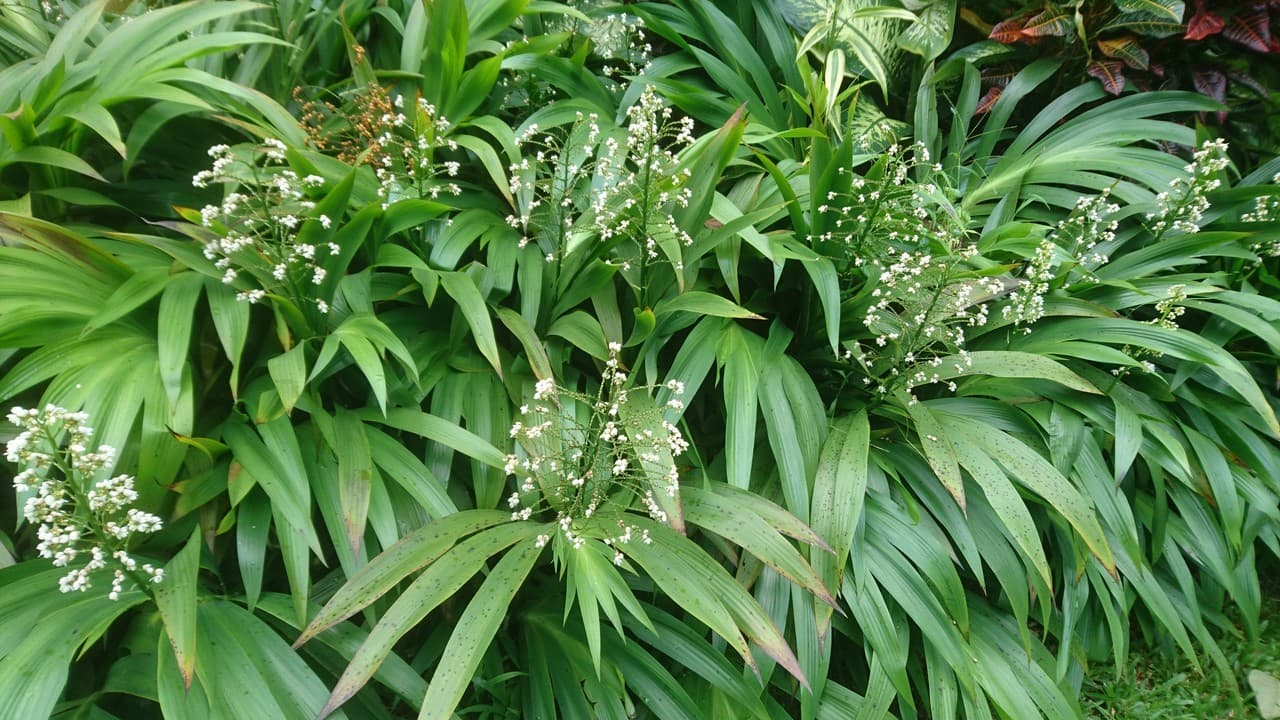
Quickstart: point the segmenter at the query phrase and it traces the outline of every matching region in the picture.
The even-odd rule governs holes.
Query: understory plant
[[[1138,93],[1114,99],[1092,82],[1067,89],[1039,111],[1017,107],[1060,71],[1053,59],[1027,65],[988,103],[979,68],[960,58],[937,64],[951,30],[946,4],[862,10],[692,1],[629,4],[397,1],[326,6],[191,2],[160,8],[97,2],[0,9],[0,42],[32,74],[0,73],[15,102],[2,127],[26,143],[0,165],[11,194],[0,211],[0,398],[12,407],[3,435],[14,486],[0,507],[0,717],[1080,718],[1084,678],[1124,667],[1131,637],[1168,645],[1204,672],[1231,672],[1213,638],[1229,607],[1257,632],[1260,555],[1280,553],[1276,411],[1278,162],[1237,173],[1228,146],[1178,122],[1218,107],[1197,93]],[[875,46],[861,28],[871,19],[894,22],[907,55]],[[868,82],[912,89],[905,107],[867,104]],[[132,79],[101,70],[102,60],[151,68]],[[131,29],[181,26],[174,44]],[[152,186],[166,201],[130,205],[131,192]]]

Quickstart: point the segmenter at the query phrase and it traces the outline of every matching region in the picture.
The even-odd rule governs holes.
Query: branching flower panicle
[[[1145,217],[1150,223],[1150,229],[1157,239],[1169,233],[1185,234],[1198,232],[1203,215],[1210,205],[1206,195],[1220,187],[1222,181],[1215,177],[1229,165],[1227,154],[1228,146],[1224,140],[1208,140],[1193,153],[1192,160],[1185,168],[1186,175],[1171,180],[1169,189],[1156,195],[1156,208]]]
[[[1010,295],[1009,302],[1002,310],[1003,317],[1017,325],[1030,325],[1044,315],[1044,295],[1049,291],[1051,283],[1062,273],[1062,282],[1069,284],[1077,272],[1083,281],[1097,281],[1094,272],[1109,259],[1100,247],[1114,241],[1118,223],[1113,217],[1121,208],[1109,200],[1110,190],[1104,189],[1097,195],[1080,197],[1069,216],[1058,222],[1046,236],[1025,268],[1021,284]]]
[[[327,274],[322,260],[340,253],[340,247],[333,243],[319,246],[297,241],[303,223],[314,222],[327,229],[334,220],[324,214],[314,215],[315,204],[308,195],[324,185],[324,179],[314,175],[300,176],[286,165],[284,143],[269,137],[259,146],[238,150],[217,144],[207,151],[213,159],[212,167],[193,176],[193,186],[203,188],[216,183],[225,183],[232,188],[218,205],[207,205],[200,211],[201,223],[215,234],[205,245],[203,252],[223,274],[223,282],[229,285],[253,286],[238,293],[236,299],[256,303],[270,293],[280,293],[297,299],[309,297],[306,287],[323,283]],[[314,299],[315,306],[323,313],[329,308],[322,300]]]
[[[71,568],[58,584],[62,593],[89,590],[95,572],[111,568],[113,576],[109,599],[118,599],[128,581],[158,583],[163,579],[163,570],[148,563],[140,563],[126,550],[133,535],[157,532],[162,526],[161,518],[133,507],[138,497],[132,476],[122,474],[94,482],[94,476],[114,463],[115,450],[105,444],[92,451],[87,448],[93,436],[86,414],[48,405],[42,410],[14,407],[6,418],[22,431],[7,444],[6,459],[25,467],[13,478],[16,491],[28,494],[23,511],[26,521],[36,526],[38,556],[52,560],[54,566]],[[87,555],[87,563],[79,563]]]
[[[1241,215],[1241,221],[1247,223],[1256,223],[1273,222],[1280,219],[1280,196],[1274,195],[1267,195],[1256,199],[1253,211]],[[1265,257],[1280,257],[1280,234],[1272,232],[1253,243],[1252,250],[1260,256]],[[1272,185],[1280,186],[1280,172],[1272,178]]]
[[[692,172],[681,165],[677,155],[693,143],[694,122],[690,117],[673,118],[673,112],[651,86],[647,86],[636,103],[628,109],[625,145],[610,137],[606,139],[597,162],[598,175],[591,202],[595,229],[601,242],[615,249],[624,271],[637,270],[637,288],[645,287],[644,272],[649,265],[666,260],[679,272],[683,270],[680,248],[692,245],[692,237],[677,224],[674,215],[677,208],[688,207],[693,191],[686,185]]]
[[[593,396],[557,386],[550,378],[538,382],[531,403],[520,408],[520,419],[514,423],[509,434],[517,441],[517,452],[507,456],[505,472],[515,479],[515,488],[506,501],[514,520],[528,520],[536,514],[554,512],[559,536],[575,550],[591,538],[609,545],[637,540],[648,542],[648,535],[626,522],[627,511],[637,508],[658,522],[670,522],[655,491],[674,498],[679,488],[679,474],[672,460],[690,447],[678,428],[664,419],[661,408],[634,402],[638,392],[648,398],[657,386],[630,387],[619,359],[621,346],[612,342],[601,386]],[[684,384],[673,381],[661,387],[673,395],[667,406],[678,409]]]

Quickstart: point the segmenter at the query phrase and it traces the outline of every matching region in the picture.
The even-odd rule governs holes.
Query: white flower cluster
[[[848,176],[849,190],[840,192],[829,191],[817,209],[814,225],[824,226],[826,230],[808,238],[816,249],[844,260],[846,267],[859,268],[870,258],[882,256],[894,247],[916,247],[951,231],[954,212],[946,203],[939,182],[942,178],[940,165],[930,163],[930,153],[922,143],[905,146],[895,142],[891,144],[864,175],[859,175],[846,168],[839,168],[839,174]],[[869,135],[859,139],[858,148],[869,153],[875,142]],[[923,173],[927,179],[917,182],[910,178]]]
[[[626,512],[637,502],[650,517],[662,523],[669,519],[654,493],[655,485],[670,498],[678,493],[679,475],[670,459],[683,454],[689,446],[679,429],[662,418],[661,411],[636,414],[625,409],[633,393],[654,391],[655,387],[627,388],[628,377],[619,363],[620,345],[612,343],[602,382],[594,397],[556,386],[553,380],[541,380],[536,387],[532,405],[524,405],[509,434],[517,441],[517,452],[506,456],[505,472],[516,479],[516,487],[506,501],[514,520],[529,520],[535,513],[554,511],[560,534],[571,548],[578,549],[591,537],[610,545],[638,539],[650,543],[647,532],[641,532],[626,522]],[[678,398],[684,391],[683,383],[672,381],[662,386],[673,395],[667,407],[682,407]],[[550,536],[540,538],[540,545],[550,540]]]
[[[1150,323],[1168,329],[1175,329],[1179,327],[1177,321],[1185,312],[1186,308],[1182,304],[1187,298],[1185,284],[1174,284],[1167,288],[1165,297],[1156,303],[1155,307],[1157,315]]]
[[[1245,213],[1241,216],[1241,221],[1247,223],[1260,223],[1280,220],[1280,196],[1268,195],[1256,199],[1254,208],[1251,212]],[[1264,238],[1255,242],[1252,247],[1253,251],[1262,257],[1280,257],[1280,234],[1268,233]],[[1272,185],[1280,185],[1280,172],[1272,178]]]
[[[91,587],[91,576],[115,560],[110,598],[115,601],[122,594],[127,578],[158,583],[163,579],[163,570],[148,563],[138,563],[126,550],[134,533],[154,533],[163,526],[159,517],[130,506],[138,499],[131,476],[121,475],[93,482],[93,475],[114,464],[115,450],[105,444],[90,452],[87,447],[93,435],[86,412],[72,412],[50,404],[42,410],[14,407],[6,418],[22,431],[7,444],[6,460],[25,466],[13,479],[16,491],[30,494],[24,504],[24,518],[36,527],[38,556],[52,560],[54,566],[71,568],[59,582],[61,592],[84,591]],[[89,561],[82,565],[77,562],[86,553]]]
[[[269,293],[280,292],[295,298],[308,298],[307,286],[323,284],[328,272],[320,262],[327,256],[339,255],[341,248],[335,243],[316,245],[298,241],[298,232],[304,222],[315,222],[325,229],[330,228],[333,220],[324,214],[308,217],[315,209],[315,202],[307,198],[310,193],[323,186],[325,180],[315,175],[300,177],[285,164],[285,144],[270,137],[259,146],[240,153],[226,145],[215,145],[207,152],[214,160],[211,168],[193,176],[193,186],[204,188],[213,183],[226,183],[236,187],[217,205],[206,205],[200,212],[202,225],[215,233],[206,243],[203,252],[223,274],[223,283],[244,286],[242,275],[250,276],[253,287],[237,292],[237,299],[253,303],[260,301]],[[329,305],[317,298],[310,301],[324,314]]]
[[[880,271],[864,321],[875,346],[869,353],[858,352],[857,358],[867,371],[862,383],[883,396],[902,386],[911,388],[939,381],[945,356],[956,356],[955,371],[962,371],[972,363],[965,348],[968,328],[984,326],[989,318],[988,300],[1002,293],[1005,285],[997,278],[976,276],[966,268],[966,263],[977,251],[970,246],[953,249],[945,256],[937,257],[922,251],[901,253],[886,265],[877,260],[871,264]],[[948,382],[948,388],[954,390],[954,384]]]
[[[673,214],[677,207],[688,207],[693,192],[686,184],[691,174],[689,168],[681,168],[677,155],[694,142],[694,121],[688,117],[673,119],[673,112],[651,86],[647,86],[636,103],[627,110],[627,134],[624,146],[612,137],[607,138],[597,160],[598,178],[591,202],[595,230],[603,243],[610,245],[629,239],[637,252],[630,254],[619,244],[619,254],[625,270],[637,263],[641,268],[661,259],[662,245],[669,242],[678,247],[692,245],[692,237],[678,226]],[[667,250],[668,259],[678,272],[684,268],[676,252]]]
[[[384,209],[397,200],[408,197],[437,199],[442,195],[458,196],[462,188],[454,181],[440,178],[456,178],[461,167],[458,161],[441,161],[436,158],[437,151],[443,149],[454,151],[459,147],[448,135],[452,124],[421,96],[409,109],[409,115],[405,114],[405,98],[397,94],[393,100],[393,111],[384,113],[376,119],[376,152],[368,160],[373,166],[379,185],[377,193]]]
[[[1193,155],[1192,160],[1184,169],[1186,174],[1171,181],[1169,189],[1156,195],[1156,209],[1146,215],[1146,219],[1151,222],[1150,229],[1158,238],[1169,232],[1188,234],[1199,232],[1199,224],[1210,204],[1206,195],[1220,187],[1221,182],[1216,176],[1230,164],[1227,155],[1228,146],[1224,140],[1207,140]]]
[[[519,162],[509,165],[509,190],[518,208],[505,221],[521,234],[519,248],[535,242],[548,264],[563,260],[575,242],[587,234],[598,239],[600,253],[626,271],[665,261],[682,271],[679,248],[692,245],[692,237],[679,226],[673,214],[690,203],[692,191],[686,184],[692,172],[680,166],[678,154],[694,142],[692,118],[674,119],[673,112],[650,85],[627,112],[628,123],[623,140],[601,128],[597,114],[580,114],[561,138],[532,124],[515,139],[525,153]]]
[[[1002,310],[1003,317],[1017,325],[1028,325],[1043,317],[1044,297],[1061,267],[1066,266],[1065,280],[1069,280],[1073,272],[1079,272],[1083,280],[1096,281],[1093,271],[1108,261],[1108,256],[1098,246],[1114,241],[1118,222],[1112,218],[1119,210],[1119,206],[1109,201],[1110,189],[1104,189],[1097,195],[1080,197],[1069,215],[1057,223],[1040,244],[1025,270],[1021,285],[1011,293],[1009,302]]]

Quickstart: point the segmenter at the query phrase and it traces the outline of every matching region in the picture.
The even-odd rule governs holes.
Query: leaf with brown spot
[[[1092,61],[1086,68],[1086,74],[1099,80],[1103,87],[1108,93],[1118,96],[1123,90],[1125,83],[1125,79],[1122,73],[1123,65],[1120,61],[1112,60]]]

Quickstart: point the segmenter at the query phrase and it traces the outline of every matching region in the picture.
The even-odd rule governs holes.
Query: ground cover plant
[[[0,22],[0,395],[11,484],[0,514],[0,717],[242,717],[1081,718],[1080,688],[1127,666],[1131,640],[1165,643],[1197,672],[1237,677],[1216,638],[1237,618],[1248,638],[1260,633],[1261,562],[1280,554],[1280,425],[1276,418],[1280,160],[1233,165],[1230,146],[1194,121],[1222,106],[1192,91],[1110,93],[1093,80],[1043,95],[1063,66],[1049,57],[1022,67],[992,102],[967,52],[949,54],[955,6],[686,1],[625,4],[391,0],[341,4],[5,2]]]

